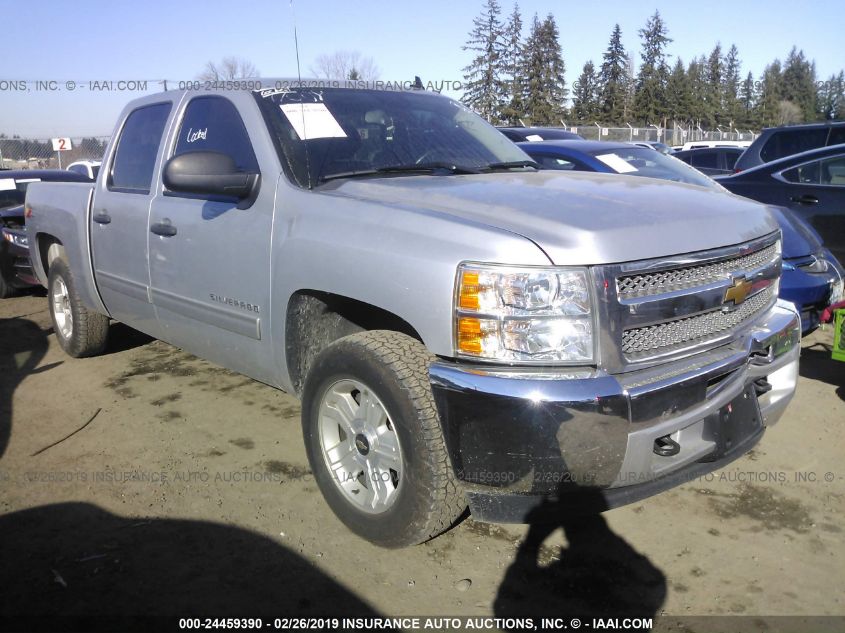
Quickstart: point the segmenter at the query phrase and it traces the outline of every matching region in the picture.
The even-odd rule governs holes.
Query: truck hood
[[[461,220],[492,226],[524,236],[538,245],[555,265],[590,265],[622,262],[687,253],[741,243],[773,232],[779,228],[764,205],[717,190],[647,178],[586,172],[570,173],[541,171],[468,175],[396,177],[338,180],[320,189],[326,193],[427,213],[446,214]]]

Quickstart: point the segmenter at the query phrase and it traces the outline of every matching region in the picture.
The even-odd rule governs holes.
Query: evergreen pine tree
[[[667,82],[666,90],[667,100],[667,115],[672,121],[676,121],[680,123],[688,123],[691,119],[692,99],[690,82],[682,60],[678,57]]]
[[[469,33],[469,39],[463,49],[473,51],[475,56],[470,64],[464,68],[465,91],[461,101],[492,123],[499,122],[501,110],[505,99],[505,85],[500,76],[500,67],[503,50],[503,28],[500,18],[500,7],[497,0],[486,0],[482,13],[473,20],[474,29]]]
[[[794,103],[799,108],[804,121],[811,121],[815,119],[816,111],[816,81],[814,64],[806,60],[803,51],[798,51],[794,46],[788,56],[783,68],[782,77],[783,99]]]
[[[759,92],[755,110],[755,117],[762,127],[777,125],[778,120],[779,107],[783,96],[783,87],[781,62],[777,58],[766,67],[761,78]]]
[[[723,74],[723,62],[720,42],[717,43],[707,59],[706,75],[707,83],[705,118],[705,126],[709,128],[714,128],[723,122],[722,84]]]
[[[597,117],[599,111],[598,104],[598,79],[593,62],[591,60],[585,63],[581,74],[573,86],[573,101],[572,114],[577,122],[592,123]]]
[[[755,101],[756,97],[755,84],[752,72],[749,72],[742,84],[740,102],[741,110],[741,114],[736,123],[737,127],[749,128],[758,126],[755,115]]]
[[[722,80],[722,94],[723,110],[726,123],[731,123],[735,126],[742,117],[743,111],[739,98],[740,85],[741,79],[741,62],[739,58],[738,50],[736,46],[732,45],[724,59],[724,70]]]
[[[706,76],[706,60],[703,55],[691,61],[688,67],[687,73],[691,97],[689,111],[689,121],[695,126],[704,126],[708,117],[708,84]]]
[[[603,56],[603,60],[600,70],[598,80],[600,87],[600,93],[601,121],[612,124],[623,123],[626,97],[627,71],[628,58],[621,41],[621,30],[619,24],[615,24],[608,47]]]
[[[564,75],[565,66],[560,47],[558,28],[551,13],[541,22],[535,13],[530,34],[526,42],[525,66],[524,71],[526,93],[524,100],[526,115],[530,118],[532,125],[543,125],[558,124],[564,113],[567,92]]]
[[[666,47],[672,40],[668,36],[668,31],[658,11],[655,11],[654,15],[649,18],[644,28],[639,30],[639,34],[642,40],[642,61],[637,79],[634,103],[634,115],[637,120],[647,124],[660,124],[666,113],[665,87],[669,72],[666,60]]]
[[[504,46],[502,58],[502,74],[508,87],[507,93],[508,101],[502,111],[502,119],[509,124],[516,124],[523,113],[523,96],[524,90],[522,73],[524,61],[524,44],[522,36],[522,19],[518,3],[516,3],[504,29]]]
[[[836,119],[845,120],[845,72],[840,71],[836,78],[836,83],[832,89],[833,93],[833,107],[832,118]]]
[[[845,118],[845,72],[841,71],[836,75],[831,75],[829,79],[823,83],[825,96],[824,101],[820,100],[820,118],[824,120],[841,119]]]

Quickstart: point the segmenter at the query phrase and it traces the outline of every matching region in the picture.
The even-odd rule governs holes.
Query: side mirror
[[[167,189],[178,192],[235,197],[242,200],[251,197],[257,189],[260,177],[259,173],[250,173],[239,170],[231,156],[225,153],[209,151],[196,151],[182,154],[168,160],[164,168],[163,181]]]

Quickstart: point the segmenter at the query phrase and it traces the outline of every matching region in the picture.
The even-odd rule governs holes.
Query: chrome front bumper
[[[720,466],[746,453],[759,439],[765,427],[776,424],[793,396],[797,380],[801,330],[800,317],[790,303],[779,301],[762,319],[727,345],[680,360],[635,372],[613,375],[597,370],[575,370],[568,372],[474,366],[438,361],[430,369],[430,378],[454,469],[464,484],[473,514],[476,519],[519,523],[538,502],[586,490],[601,491],[608,508],[648,496]]]

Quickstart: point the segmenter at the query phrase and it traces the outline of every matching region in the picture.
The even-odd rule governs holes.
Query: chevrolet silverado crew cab
[[[230,92],[166,92],[134,100],[121,114],[95,185],[33,183],[26,196],[28,242],[35,273],[46,287],[57,341],[70,356],[85,357],[104,350],[110,318],[301,398],[305,450],[322,493],[337,516],[353,531],[376,544],[395,547],[424,541],[449,528],[469,508],[476,520],[519,523],[538,507],[559,506],[587,491],[606,508],[638,500],[720,467],[748,451],[781,416],[796,387],[800,317],[778,298],[781,256],[780,232],[765,206],[709,188],[619,175],[541,171],[512,142],[464,106],[429,92],[299,85]]]

